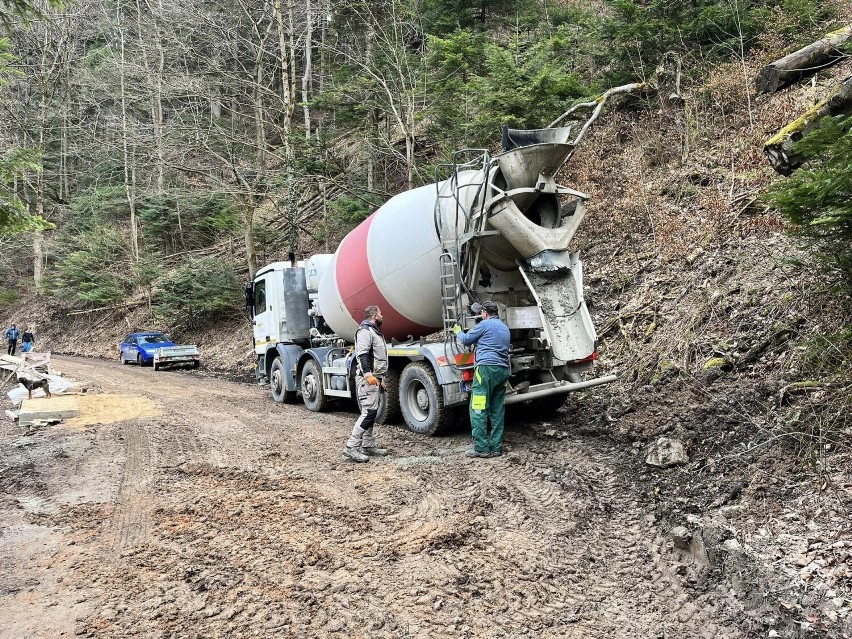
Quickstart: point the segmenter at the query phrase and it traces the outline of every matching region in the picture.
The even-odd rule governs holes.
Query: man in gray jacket
[[[388,360],[386,343],[380,331],[382,320],[382,314],[378,306],[372,305],[365,308],[365,319],[361,324],[355,335],[356,377],[356,388],[361,409],[361,414],[355,423],[350,437],[343,452],[345,457],[358,462],[368,462],[370,456],[385,456],[389,452],[385,449],[378,447],[372,430],[378,413],[381,392],[384,388],[383,380],[388,368]]]

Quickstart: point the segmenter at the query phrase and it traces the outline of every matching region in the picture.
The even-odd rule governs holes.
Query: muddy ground
[[[606,394],[579,394],[548,422],[517,411],[507,427],[508,455],[494,459],[467,459],[467,433],[425,439],[397,427],[381,427],[381,441],[393,454],[360,466],[343,460],[339,454],[355,416],[351,409],[321,414],[272,402],[265,388],[213,378],[202,371],[157,372],[111,361],[56,357],[55,364],[66,376],[91,382],[98,394],[82,398],[82,416],[60,424],[27,430],[6,419],[0,422],[0,565],[1,637],[585,637],[737,637],[848,636],[850,569],[847,469],[834,469],[842,484],[833,491],[812,490],[815,478],[800,474],[792,484],[783,473],[773,484],[773,457],[751,459],[731,472],[731,460],[719,460],[720,475],[712,473],[712,451],[690,466],[664,470],[646,466],[642,443],[607,433],[599,411]],[[787,491],[786,512],[770,496]],[[734,478],[751,473],[752,481],[736,487]]]

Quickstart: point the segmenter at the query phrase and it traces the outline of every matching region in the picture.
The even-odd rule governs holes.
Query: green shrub
[[[812,42],[814,25],[823,24],[831,10],[816,0],[769,0],[759,3],[750,3],[743,0],[731,0],[723,2],[716,0],[606,0],[611,9],[611,17],[601,23],[599,58],[600,68],[607,69],[608,83],[615,84],[653,75],[654,70],[665,52],[678,52],[687,62],[683,71],[695,70],[702,71],[706,63],[733,56],[739,57],[758,42],[758,36],[764,32],[777,32],[780,24],[804,44]]]
[[[792,230],[810,246],[834,284],[848,291],[852,290],[852,117],[837,118],[829,117],[822,120],[819,127],[793,145],[793,152],[804,160],[804,166],[787,178],[773,184],[767,196],[768,200],[793,226]]]
[[[147,197],[140,201],[137,211],[143,236],[147,247],[151,250],[171,253],[205,247],[224,237],[232,235],[239,231],[240,225],[238,211],[231,197],[223,194],[211,193],[191,196],[180,196],[169,194]]]
[[[42,218],[31,214],[15,189],[15,177],[21,175],[27,171],[36,172],[41,171],[38,155],[35,150],[21,147],[6,149],[0,156],[0,234],[8,234],[36,230],[46,230],[55,226],[47,222]],[[2,57],[4,40],[0,39],[0,68],[3,64]]]
[[[311,234],[314,240],[321,242],[328,242],[332,243],[338,240],[368,217],[382,205],[381,200],[371,194],[361,198],[343,195],[328,203],[327,214],[324,219],[315,221],[312,227]],[[329,250],[334,250],[332,245]]]
[[[163,316],[171,324],[184,328],[200,326],[219,315],[239,313],[242,309],[242,285],[232,264],[216,258],[200,258],[186,261],[174,270],[161,277],[155,282],[153,300],[155,313]]]
[[[583,81],[578,72],[567,70],[577,54],[575,38],[568,27],[558,27],[545,34],[515,34],[505,42],[489,41],[484,35],[459,30],[443,38],[430,38],[431,93],[435,95],[431,135],[441,142],[444,148],[455,150],[460,143],[480,147],[500,137],[501,128],[505,123],[514,128],[541,128],[562,113],[570,103],[593,92],[593,88]]]
[[[77,249],[72,250],[57,261],[50,284],[57,297],[69,301],[74,307],[105,306],[117,303],[127,296],[133,288],[134,276],[126,238],[116,228],[105,226],[98,230],[86,232],[77,239]]]
[[[8,306],[14,304],[20,297],[20,292],[14,289],[2,289],[0,292],[0,306]]]

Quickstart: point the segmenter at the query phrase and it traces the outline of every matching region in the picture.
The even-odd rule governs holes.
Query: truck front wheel
[[[276,357],[272,364],[270,372],[270,387],[273,399],[278,403],[294,403],[297,398],[297,392],[287,390],[285,378],[286,374],[285,367],[280,357]]]
[[[308,360],[303,367],[301,375],[301,387],[303,402],[308,409],[314,412],[321,412],[327,409],[328,405],[328,400],[324,392],[321,372],[316,362],[312,360]]]
[[[454,415],[452,409],[444,407],[442,390],[432,369],[428,362],[412,362],[405,367],[400,378],[399,387],[400,408],[404,419],[411,431],[429,436],[437,434],[451,424]]]

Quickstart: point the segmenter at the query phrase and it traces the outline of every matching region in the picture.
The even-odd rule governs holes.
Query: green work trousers
[[[475,370],[470,399],[470,406],[469,410],[474,448],[477,452],[501,452],[504,427],[504,419],[505,411],[504,402],[507,382],[510,371],[507,367],[484,365],[477,365]],[[490,417],[490,433],[487,427]]]

